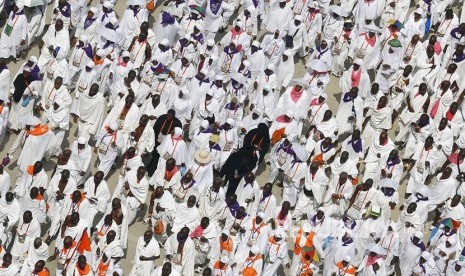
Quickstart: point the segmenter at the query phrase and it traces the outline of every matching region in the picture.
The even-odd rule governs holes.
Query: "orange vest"
[[[107,262],[107,264],[103,263],[103,262],[101,259],[98,266],[97,275],[98,276],[105,276],[110,265],[110,262]]]
[[[355,275],[356,271],[354,267],[350,265],[350,264],[346,267],[343,266],[342,261],[341,261],[336,264],[339,270],[339,272],[340,276],[342,271],[344,274],[341,275],[351,276]]]
[[[49,276],[50,274],[47,268],[43,267],[45,268],[42,271],[38,272],[33,272],[32,275],[43,276]]]
[[[91,270],[89,265],[87,263],[84,269],[80,269],[78,265],[76,263],[76,268],[80,276],[88,275],[89,274]]]
[[[215,271],[216,270],[220,270],[220,274],[221,276],[224,271],[225,273],[228,268],[228,266],[229,265],[225,264],[222,269],[220,266],[220,261],[217,261],[214,266]]]
[[[299,229],[297,237],[295,241],[294,249],[294,253],[295,255],[299,255],[301,253],[302,247],[301,249],[300,242],[302,237],[303,231],[302,229]],[[313,247],[313,242],[314,232],[309,232],[311,233],[307,236],[305,244],[305,247]]]
[[[35,127],[32,130],[26,131],[28,134],[35,136],[39,136],[44,134],[48,132],[49,129],[47,125],[39,125]]]
[[[220,246],[220,250],[223,251],[232,252],[233,250],[233,243],[232,239],[228,237],[227,241],[223,242],[220,237],[220,240],[219,238]]]

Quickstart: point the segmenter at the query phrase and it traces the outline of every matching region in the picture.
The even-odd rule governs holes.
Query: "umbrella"
[[[21,122],[26,125],[35,126],[40,124],[41,122],[42,121],[38,118],[32,115],[28,115],[21,119]]]
[[[345,11],[340,7],[342,6],[335,5],[331,5],[330,7],[329,5],[329,10],[334,13],[340,15],[338,16],[346,17],[347,15],[346,11]]]
[[[296,155],[296,156],[299,160],[304,162],[307,161],[307,160],[309,156],[305,148],[305,147],[298,143],[293,143],[292,145],[292,149],[293,149]]]
[[[397,20],[392,19],[387,22],[390,25],[394,25],[400,29],[404,28],[404,26],[401,22]]]
[[[384,178],[379,181],[379,187],[383,187],[395,189],[396,191],[399,185],[395,180],[388,178]]]
[[[198,12],[196,13],[198,13],[203,17],[205,17],[205,9],[200,6],[196,5],[191,5],[188,7],[192,10],[190,11],[194,10]]]
[[[32,7],[41,6],[47,3],[45,0],[19,0],[21,1],[17,1],[23,4],[24,6],[28,7]]]
[[[441,223],[442,225],[447,226],[452,229],[457,230],[460,226],[460,221],[457,221],[450,218],[447,218],[441,221]]]
[[[327,72],[329,69],[326,63],[321,60],[317,59],[311,59],[313,60],[309,60],[309,68],[310,68],[315,71],[320,72]]]
[[[308,89],[310,87],[309,84],[302,79],[293,79],[290,81],[290,85],[294,86],[295,85],[299,85],[303,87],[304,89]]]
[[[368,251],[373,252],[379,255],[384,255],[386,254],[386,250],[381,246],[380,245],[375,243],[372,243],[367,247]]]

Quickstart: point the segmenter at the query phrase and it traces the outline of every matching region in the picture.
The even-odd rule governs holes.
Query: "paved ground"
[[[130,226],[128,248],[125,259],[121,262],[126,275],[132,267],[131,263],[133,258],[138,237],[140,237],[147,228],[141,223],[139,219],[136,223]],[[331,109],[336,112],[338,106],[341,93],[338,79],[331,75],[331,80],[326,89],[328,96],[328,102]],[[77,139],[77,134],[76,125],[71,122],[69,131],[63,144],[63,149],[67,147]],[[1,153],[0,158],[4,157],[14,141],[16,137],[15,135],[9,136],[7,134],[3,142],[0,146]],[[296,60],[295,78],[303,77],[305,72],[304,61],[300,58]],[[16,154],[15,158],[7,169],[12,179],[13,186],[16,178],[16,158],[19,154]],[[108,182],[111,192],[115,188],[118,174],[112,171]],[[17,63],[9,62],[8,66],[12,76],[14,76],[24,60]],[[119,1],[114,9],[120,17],[123,14],[126,1]],[[260,185],[264,185],[268,175],[268,171],[260,169],[261,173],[258,178]],[[45,166],[46,171],[51,174],[55,165],[56,158],[52,158]],[[37,46],[28,51],[28,56],[34,55],[38,57],[39,51]],[[157,4],[158,8],[150,19],[152,25],[154,20],[160,11],[160,0]],[[400,186],[400,197],[402,202],[405,188],[405,184]],[[96,157],[95,154],[92,163],[92,173],[96,171],[95,161]],[[280,198],[281,190],[275,186],[275,194]],[[156,266],[162,265],[162,258],[156,261]],[[54,270],[54,263],[49,263],[48,267]],[[397,208],[393,216],[397,219],[398,213]],[[394,130],[390,130],[390,135],[393,139]],[[217,38],[220,38],[225,34],[221,33]],[[402,183],[406,183],[405,178]],[[282,271],[280,272],[284,275],[286,274]],[[261,32],[259,36],[264,35]],[[48,16],[50,19],[50,12]]]

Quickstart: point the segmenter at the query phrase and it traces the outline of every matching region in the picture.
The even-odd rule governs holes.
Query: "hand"
[[[291,265],[288,263],[285,265],[287,269],[290,269]]]
[[[130,188],[129,183],[127,182],[125,182],[124,187],[125,190],[129,190]]]
[[[86,172],[82,171],[80,174],[80,176],[84,176]]]
[[[94,153],[97,153],[98,149],[96,146],[94,149]]]
[[[25,40],[21,40],[20,44],[23,45],[25,45],[26,41]]]
[[[148,117],[150,118],[148,119],[152,120],[156,120],[157,118],[157,116],[152,115]]]
[[[145,261],[148,259],[146,257],[142,256],[140,256],[139,259],[141,261]]]
[[[146,204],[145,203],[141,203],[139,207],[140,210],[144,210],[146,206]]]

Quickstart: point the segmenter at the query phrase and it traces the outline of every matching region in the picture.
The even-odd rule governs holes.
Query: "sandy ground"
[[[136,222],[129,229],[129,235],[128,248],[126,254],[126,258],[122,260],[122,266],[127,276],[132,266],[132,262],[135,251],[137,240],[148,227],[141,223],[141,220],[145,214],[139,214]],[[331,109],[335,112],[339,104],[339,100],[341,95],[338,78],[331,76],[331,80],[326,89],[328,96],[328,103]],[[77,125],[71,122],[69,130],[63,143],[63,149],[67,148],[73,142],[77,139]],[[0,158],[4,157],[16,138],[16,135],[8,136],[8,133],[0,147],[1,153]],[[295,78],[300,78],[305,74],[304,59],[296,58]],[[17,153],[11,163],[6,169],[12,178],[12,187],[15,182],[17,173],[16,168],[16,159],[19,154]],[[118,172],[112,170],[107,181],[112,193],[116,185]],[[13,77],[25,60],[15,63],[9,61],[8,67]],[[258,182],[262,187],[268,177],[268,171],[261,168],[259,171]],[[126,1],[119,1],[115,7],[117,14],[121,17],[126,6]],[[56,158],[52,158],[49,162],[45,162],[45,170],[51,175],[56,162]],[[153,25],[154,18],[156,18],[161,9],[160,0],[157,4],[157,9],[150,18],[150,24]],[[399,190],[402,203],[407,179],[404,176],[402,183]],[[38,42],[28,53],[27,56],[35,55],[39,56]],[[275,186],[274,191],[279,203],[281,195],[281,189]],[[91,165],[93,174],[97,171],[95,164],[96,155],[94,155]],[[155,262],[157,267],[163,263],[163,256]],[[55,262],[46,264],[54,272]],[[394,137],[395,127],[389,132],[392,139]],[[396,220],[399,213],[398,208],[394,212],[394,217]],[[225,34],[220,32],[217,37],[216,42]],[[283,275],[288,274],[281,270],[279,273]],[[264,32],[260,32],[259,35],[260,40]],[[52,254],[52,245],[49,253]],[[50,18],[50,12],[47,17]],[[231,20],[235,19],[235,15]],[[49,6],[49,13],[51,9]]]

